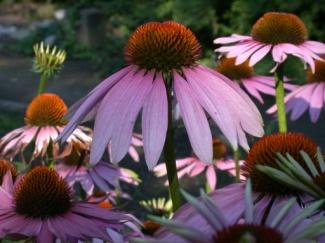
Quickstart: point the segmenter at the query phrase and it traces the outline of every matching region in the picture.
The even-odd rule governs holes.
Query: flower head
[[[98,163],[108,144],[111,143],[111,158],[113,163],[119,162],[124,156],[128,150],[134,126],[138,115],[142,108],[142,129],[145,159],[150,170],[158,161],[164,145],[168,123],[168,103],[167,96],[176,99],[194,152],[203,162],[211,162],[213,157],[212,148],[212,137],[205,111],[212,117],[233,147],[237,148],[238,144],[248,150],[248,145],[245,132],[254,136],[262,136],[264,132],[262,126],[262,119],[256,107],[243,91],[233,84],[229,79],[213,70],[196,63],[199,57],[200,49],[198,42],[193,33],[183,25],[175,22],[168,21],[160,23],[152,22],[140,26],[131,36],[125,50],[126,59],[128,66],[109,77],[79,102],[74,105],[68,115],[71,119],[61,136],[63,140],[67,139],[76,126],[91,114],[95,114],[94,138],[90,158],[92,164]]]
[[[38,242],[51,242],[57,239],[64,241],[86,240],[95,237],[107,240],[113,240],[106,231],[106,227],[119,232],[125,222],[132,221],[132,218],[122,213],[116,212],[101,208],[96,205],[74,201],[69,188],[65,181],[52,169],[45,167],[36,167],[13,185],[10,173],[7,173],[5,177],[6,182],[0,188],[0,198],[2,203],[0,205],[0,237],[14,235],[19,235],[27,237],[36,237]],[[75,227],[77,223],[78,227]]]
[[[299,45],[306,41],[308,36],[308,31],[303,21],[297,16],[293,14],[287,13],[273,12],[269,12],[264,14],[261,18],[259,18],[253,26],[251,31],[251,35],[254,40],[261,42],[270,44],[274,44],[289,43]]]
[[[45,46],[43,42],[39,43],[34,45],[34,51],[35,55],[34,64],[33,68],[34,72],[44,74],[48,77],[52,76],[57,73],[60,69],[66,57],[66,52],[63,50],[57,49],[56,47],[52,48],[48,45]]]
[[[325,54],[325,44],[319,42],[307,40],[308,34],[307,28],[303,22],[298,16],[289,13],[273,12],[268,12],[256,21],[251,30],[251,36],[245,36],[234,34],[229,37],[223,37],[215,39],[214,43],[217,44],[231,44],[230,45],[217,48],[216,51],[227,55],[227,57],[236,57],[236,65],[237,65],[249,60],[249,66],[253,66],[262,59],[270,52],[272,53],[273,60],[277,63],[276,66],[285,61],[288,55],[296,56],[306,63],[308,63],[313,73],[315,70],[314,60],[319,60],[323,59],[319,55]]]
[[[325,100],[325,62],[317,60],[315,62],[315,73],[310,69],[307,70],[307,79],[308,83],[303,85],[299,86],[292,91],[286,95],[285,99],[286,107],[286,112],[291,112],[290,119],[294,121],[301,117],[305,112],[309,109],[310,118],[313,123],[317,122],[323,109]],[[266,111],[270,114],[274,113],[277,109],[276,104]]]
[[[25,126],[14,130],[10,132],[0,139],[0,155],[6,158],[13,159],[18,154],[22,154],[21,158],[25,160],[32,160],[39,157],[42,158],[46,157],[48,152],[48,148],[51,148],[50,151],[52,157],[58,157],[61,153],[65,154],[70,153],[72,141],[78,141],[85,148],[90,146],[91,138],[90,136],[91,132],[88,128],[79,126],[69,137],[66,144],[62,146],[64,151],[60,151],[60,146],[56,141],[60,132],[62,131],[66,123],[63,118],[63,117],[67,110],[67,107],[62,99],[57,95],[49,93],[44,93],[35,97],[28,106],[25,115]],[[26,158],[25,153],[26,148],[34,146],[31,158]]]
[[[141,68],[148,70],[154,69],[158,71],[170,71],[176,69],[180,70],[184,67],[193,67],[201,56],[201,48],[199,43],[194,34],[188,28],[183,25],[173,21],[167,21],[165,22],[150,22],[137,28],[130,37],[125,49],[125,59],[127,63],[139,66]]]
[[[283,243],[296,241],[301,242],[315,239],[325,231],[322,227],[325,222],[324,218],[318,220],[318,221],[308,225],[304,225],[305,217],[311,216],[314,211],[317,210],[324,201],[319,201],[304,210],[299,211],[295,211],[294,204],[295,199],[293,198],[281,204],[275,209],[271,211],[265,223],[261,222],[255,215],[256,211],[253,205],[250,183],[248,182],[246,186],[245,195],[245,202],[244,219],[240,222],[230,222],[223,210],[223,208],[213,202],[210,197],[206,195],[202,195],[199,201],[183,191],[184,196],[191,205],[185,205],[176,212],[172,220],[163,219],[156,217],[151,217],[164,226],[154,234],[154,239],[147,240],[143,239],[137,239],[132,242],[202,242],[207,243],[218,242],[270,242]],[[189,207],[196,208],[189,216]],[[192,217],[196,217],[197,221],[186,221]],[[202,222],[206,222],[209,232],[203,226]],[[305,234],[311,230],[313,234]]]
[[[296,194],[296,191],[284,186],[271,179],[257,169],[256,165],[266,165],[275,168],[279,168],[277,161],[277,153],[281,153],[284,154],[289,153],[301,166],[305,167],[303,158],[300,153],[301,150],[305,151],[315,162],[316,159],[317,145],[310,139],[301,133],[277,133],[275,134],[267,135],[256,142],[252,147],[244,163],[243,169],[243,173],[247,178],[251,178],[253,186],[253,190],[260,193],[279,196]]]

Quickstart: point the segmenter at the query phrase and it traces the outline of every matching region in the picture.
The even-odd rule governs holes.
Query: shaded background
[[[138,25],[151,21],[176,20],[190,27],[199,39],[204,51],[202,62],[211,67],[215,67],[215,61],[216,57],[213,52],[216,47],[213,43],[214,38],[232,33],[249,34],[252,24],[264,13],[268,11],[281,11],[294,13],[302,18],[309,30],[310,39],[325,42],[324,24],[325,8],[324,1],[297,0],[293,1],[273,0],[233,0],[229,1],[221,0],[153,0],[149,1],[139,0],[114,0],[49,1],[8,1],[0,1],[0,136],[17,127],[23,125],[23,114],[26,106],[36,93],[39,77],[31,72],[33,52],[32,47],[34,43],[43,41],[67,50],[67,60],[60,74],[48,82],[47,91],[59,94],[70,105],[88,92],[105,77],[124,66],[123,49],[129,36]],[[290,129],[307,133],[325,150],[325,120],[323,112],[319,121],[312,125],[307,114],[298,121],[289,124]],[[144,163],[131,165],[145,178],[145,182],[150,183],[150,187],[143,186],[139,191],[135,191],[134,195],[139,198],[143,198],[150,194],[159,195],[161,184],[155,182],[153,176],[148,173]],[[288,60],[286,75],[297,83],[304,83],[305,75],[301,62],[292,58]],[[187,156],[190,150],[185,129],[179,129],[176,135],[177,157]],[[274,131],[276,127],[273,117],[265,115],[264,111],[274,103],[273,98],[266,96],[266,104],[259,107],[264,117],[267,133]],[[256,66],[256,73],[267,74],[272,66],[271,61],[266,59]],[[198,186],[197,182],[190,181],[188,187]],[[221,185],[229,182],[230,178],[223,178]]]

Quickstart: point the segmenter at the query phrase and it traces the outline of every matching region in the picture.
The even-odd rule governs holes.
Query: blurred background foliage
[[[66,1],[62,0],[56,1],[25,1],[4,0],[0,1],[0,9],[21,4],[28,6],[36,6],[30,15],[32,19],[43,18],[53,18],[52,23],[33,29],[32,33],[26,37],[5,45],[0,45],[0,51],[32,55],[32,44],[44,40],[63,48],[68,52],[69,59],[83,59],[90,60],[98,69],[100,73],[107,74],[123,66],[123,48],[130,34],[139,25],[149,21],[175,20],[183,23],[191,28],[195,32],[203,47],[204,53],[203,62],[213,67],[215,57],[213,53],[213,39],[218,36],[228,35],[232,33],[249,34],[252,24],[264,13],[268,11],[281,11],[295,13],[303,19],[309,30],[310,39],[325,41],[325,34],[323,26],[323,16],[325,16],[325,4],[321,4],[322,1],[298,0],[293,1],[273,0],[188,0],[94,0]],[[262,64],[257,67],[263,72],[270,65]],[[291,71],[292,75],[297,75],[296,71]],[[39,11],[41,5],[44,11]],[[293,66],[292,70],[298,70]]]

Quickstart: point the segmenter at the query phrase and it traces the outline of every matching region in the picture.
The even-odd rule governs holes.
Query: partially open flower
[[[215,190],[217,185],[217,170],[221,170],[229,173],[234,176],[236,175],[235,161],[227,156],[227,152],[226,145],[218,139],[213,139],[213,163],[209,164],[202,161],[194,154],[192,156],[185,158],[176,160],[176,166],[178,171],[177,174],[179,179],[185,176],[196,177],[200,174],[204,173],[207,182],[210,190]],[[153,170],[158,177],[166,176],[167,172],[165,163],[160,163],[162,164],[157,165]],[[242,166],[244,161],[239,161],[240,166]],[[242,174],[240,179],[244,180],[245,178]],[[167,180],[164,185],[168,185]]]
[[[165,198],[155,198],[153,199],[144,201],[140,201],[139,204],[151,214],[158,216],[169,217],[172,215],[172,202],[170,199],[168,200]]]
[[[43,158],[47,156],[54,158],[58,156],[61,153],[66,154],[70,152],[72,142],[77,141],[85,148],[90,147],[91,137],[90,138],[91,130],[85,127],[79,126],[69,137],[66,143],[62,147],[64,151],[60,151],[59,143],[55,142],[66,123],[63,119],[63,117],[67,110],[67,107],[62,99],[57,95],[49,93],[45,93],[35,97],[28,106],[25,115],[25,126],[14,130],[10,132],[0,139],[0,156],[7,158],[12,159],[19,153],[23,159],[29,161],[39,157]],[[28,147],[33,148],[32,156],[26,159],[25,151]]]
[[[215,71],[197,63],[201,53],[199,43],[195,36],[190,29],[179,23],[172,21],[164,22],[149,22],[138,27],[130,37],[125,48],[125,59],[128,66],[112,75],[105,80],[84,98],[73,106],[68,115],[72,119],[60,137],[65,141],[77,125],[91,114],[95,116],[94,139],[90,159],[92,164],[98,163],[103,154],[107,145],[111,142],[111,156],[113,164],[119,162],[125,155],[129,147],[135,122],[142,108],[142,129],[145,158],[149,169],[153,169],[160,157],[165,141],[168,123],[168,102],[172,102],[172,98],[176,99],[194,152],[203,162],[211,162],[213,157],[212,150],[212,137],[205,111],[211,116],[230,143],[236,149],[240,144],[245,150],[249,149],[245,133],[260,137],[264,132],[262,126],[262,119],[256,107],[245,93],[232,83],[229,79]]]
[[[307,28],[303,22],[298,16],[289,13],[273,12],[266,12],[253,26],[251,32],[251,36],[245,36],[234,34],[229,37],[216,38],[214,41],[215,44],[224,44],[228,45],[216,49],[216,52],[225,54],[230,58],[236,58],[236,63],[237,65],[249,60],[249,66],[253,66],[262,59],[271,51],[273,59],[277,64],[277,65],[285,61],[288,55],[292,55],[300,58],[303,62],[308,63],[313,73],[315,70],[314,60],[321,60],[320,55],[325,54],[325,44],[319,42],[307,40],[308,34]]]
[[[264,103],[261,93],[264,94],[275,96],[275,82],[274,77],[264,76],[255,74],[253,68],[249,66],[248,60],[242,63],[237,65],[236,58],[229,58],[223,57],[218,63],[217,67],[217,71],[239,84],[239,85],[244,87],[247,92],[252,96],[256,98],[260,103]],[[286,83],[284,86],[286,90],[292,90],[296,88],[296,85]]]
[[[244,218],[241,223],[238,219],[232,223],[222,207],[211,200],[209,196],[203,194],[198,201],[189,194],[182,192],[189,203],[177,210],[172,220],[163,219],[156,217],[151,217],[163,226],[154,234],[153,239],[136,239],[131,242],[143,243],[146,242],[167,242],[190,243],[194,242],[211,243],[222,243],[227,242],[231,243],[244,242],[256,242],[260,243],[269,242],[279,243],[300,242],[306,242],[316,240],[318,236],[325,232],[323,225],[325,221],[324,217],[308,225],[304,223],[305,218],[312,215],[314,211],[318,209],[324,201],[319,201],[300,211],[296,211],[295,204],[295,199],[293,198],[279,205],[271,211],[265,223],[254,216],[256,212],[253,203],[250,184],[248,181],[245,192]]]
[[[106,228],[114,230],[116,235],[124,227],[124,223],[133,221],[132,217],[119,212],[100,208],[96,205],[92,204],[74,201],[71,195],[69,187],[63,179],[52,169],[45,167],[36,167],[13,185],[10,173],[7,173],[4,179],[6,181],[0,188],[0,237],[15,235],[16,236],[34,237],[37,242],[54,242],[57,240],[68,242],[82,240],[88,240],[94,237],[110,241],[112,241],[112,237],[107,233]]]
[[[34,72],[43,74],[47,77],[53,76],[55,74],[60,70],[62,65],[65,60],[66,56],[66,52],[63,50],[57,49],[56,47],[52,48],[48,45],[45,46],[43,42],[34,45],[34,50],[35,56],[33,68]]]
[[[308,83],[303,85],[299,86],[290,93],[285,97],[286,108],[286,112],[291,112],[290,120],[294,121],[301,117],[308,109],[309,111],[310,118],[313,123],[317,122],[323,109],[325,101],[325,62],[316,60],[315,63],[315,70],[314,74],[309,68],[307,71],[307,79]],[[275,113],[277,109],[276,105],[274,105],[266,112],[270,114]]]

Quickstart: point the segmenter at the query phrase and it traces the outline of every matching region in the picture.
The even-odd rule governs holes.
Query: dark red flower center
[[[62,99],[57,95],[48,93],[44,93],[35,97],[29,105],[26,111],[25,118],[25,123],[29,125],[40,126],[60,126],[66,124],[62,121],[64,114],[68,111],[67,107]]]
[[[17,171],[15,167],[10,161],[4,160],[0,160],[0,187],[1,185],[2,184],[4,175],[9,171],[10,171],[13,179],[14,181],[17,176]]]
[[[309,83],[324,82],[325,82],[325,62],[323,61],[316,60],[315,63],[315,71],[313,74],[310,69],[310,67],[307,71],[307,80]],[[325,58],[325,56],[322,57]]]
[[[55,171],[44,166],[35,168],[26,175],[23,178],[15,189],[14,193],[15,209],[18,214],[33,218],[46,218],[53,217],[67,213],[72,206],[69,188],[67,184]]]
[[[307,39],[308,33],[307,29],[305,25],[301,19],[297,16],[293,14],[287,13],[272,12],[268,12],[261,17],[257,21],[253,26],[251,32],[252,37],[256,40],[263,43],[272,44],[289,43],[298,45],[302,43]]]
[[[149,22],[138,27],[133,33],[129,39],[125,51],[125,58],[127,63],[137,65],[148,70],[169,71],[173,69],[180,69],[183,67],[193,66],[200,57],[201,53],[200,45],[194,34],[188,28],[181,24],[173,21],[167,21],[165,22]]]
[[[301,133],[277,133],[275,134],[267,135],[257,141],[252,147],[248,154],[244,164],[243,173],[246,177],[250,177],[252,181],[253,190],[261,193],[275,195],[288,195],[297,193],[298,192],[275,181],[257,169],[255,165],[264,165],[279,169],[280,169],[276,162],[277,157],[276,152],[280,153],[284,156],[287,152],[308,172],[307,166],[300,153],[302,150],[306,152],[314,162],[315,166],[319,168],[317,165],[317,157],[316,159],[317,146],[313,141]]]
[[[214,243],[239,243],[244,242],[265,243],[282,243],[284,242],[282,234],[276,230],[272,228],[266,226],[250,224],[236,224],[217,232],[215,238]]]
[[[236,58],[227,58],[225,57],[220,60],[216,69],[220,73],[232,80],[241,81],[239,80],[244,79],[252,77],[254,72],[253,68],[249,66],[249,62],[247,61],[239,65],[235,65]]]
[[[213,155],[214,159],[219,160],[219,159],[223,159],[226,155],[227,153],[227,149],[225,144],[221,142],[222,141],[218,139],[214,139],[213,142]]]

